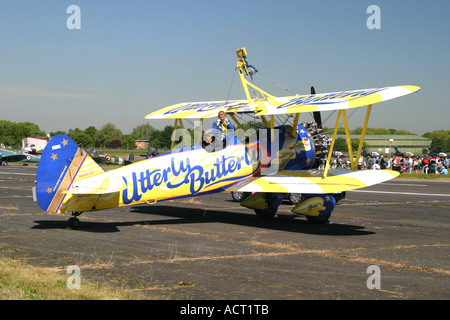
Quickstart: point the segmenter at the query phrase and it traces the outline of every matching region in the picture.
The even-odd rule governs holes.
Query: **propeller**
[[[318,128],[322,129],[322,124],[321,115],[319,111],[315,111],[313,112],[314,120],[317,124]],[[316,94],[315,89],[312,85],[310,91],[312,95],[314,95]]]

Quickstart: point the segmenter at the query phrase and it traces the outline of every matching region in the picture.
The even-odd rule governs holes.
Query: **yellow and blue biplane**
[[[35,190],[38,203],[44,211],[56,213],[72,213],[68,226],[75,229],[79,224],[77,216],[84,212],[142,204],[153,204],[160,201],[209,194],[224,191],[246,192],[252,194],[240,204],[252,209],[261,217],[274,217],[285,193],[302,194],[301,200],[291,211],[305,216],[312,222],[323,223],[327,222],[338,198],[346,191],[361,188],[383,182],[396,177],[399,173],[389,170],[356,170],[371,110],[373,104],[399,97],[418,91],[419,87],[411,85],[318,94],[299,95],[280,97],[274,97],[248,81],[258,71],[246,61],[247,54],[244,47],[236,51],[238,58],[236,69],[241,80],[246,98],[242,100],[181,103],[167,107],[147,115],[145,119],[175,119],[174,138],[178,129],[184,141],[190,140],[184,126],[184,122],[196,119],[197,128],[193,145],[173,146],[176,139],[172,138],[172,151],[113,170],[105,171],[67,136],[59,135],[51,139],[42,154],[37,173]],[[232,120],[235,126],[234,132],[227,132],[224,144],[217,132],[210,132],[216,137],[214,146],[202,147],[203,119],[217,117],[219,111],[224,111]],[[344,122],[352,170],[328,170],[341,117]],[[353,157],[349,134],[346,110],[367,106],[366,116],[356,157]],[[300,114],[314,112],[315,119],[318,112],[338,109],[336,124],[331,140],[324,134],[316,121],[300,121]],[[248,128],[237,119],[245,114],[260,120],[255,128]],[[274,119],[286,115],[286,121],[279,126]]]

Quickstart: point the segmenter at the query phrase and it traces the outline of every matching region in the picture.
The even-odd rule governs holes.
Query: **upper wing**
[[[247,100],[219,101],[179,103],[159,110],[149,114],[144,118],[151,119],[203,118],[216,117],[219,111],[223,111],[234,114],[247,113],[255,113],[257,116],[318,111],[325,111],[355,108],[385,101],[399,97],[418,91],[420,88],[416,86],[397,86],[382,88],[345,91],[330,93],[282,97],[269,97],[265,99],[255,99],[251,105]]]
[[[334,170],[328,172],[328,176],[324,179],[322,177],[324,171],[321,170],[289,171],[285,170],[273,175],[262,176],[247,180],[243,183],[230,187],[229,191],[252,192],[296,193],[304,193],[325,194],[346,191],[366,187],[386,181],[396,177],[400,173],[390,170],[361,170],[357,171],[343,170]]]
[[[400,97],[421,90],[416,86],[397,86],[391,87],[357,90],[320,94],[295,96],[287,97],[269,98],[268,102],[260,105],[256,115],[266,115],[292,113],[349,109],[364,106],[381,102]]]
[[[247,100],[235,100],[231,101],[220,101],[198,102],[179,103],[159,110],[149,114],[144,118],[149,119],[162,119],[197,118],[202,118],[217,117],[218,111],[226,111],[230,108],[235,108],[248,105]]]

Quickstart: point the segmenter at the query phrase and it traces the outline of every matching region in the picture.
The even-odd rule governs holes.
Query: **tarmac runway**
[[[347,193],[347,197],[337,205],[331,217],[332,224],[316,225],[308,223],[305,218],[290,213],[292,206],[283,202],[275,219],[262,219],[232,200],[229,192],[173,201],[87,213],[80,216],[81,230],[65,229],[69,215],[44,213],[33,200],[31,189],[34,184],[36,167],[10,166],[0,167],[0,255],[25,259],[28,264],[51,268],[65,273],[68,266],[75,265],[80,268],[82,278],[134,290],[146,299],[244,300],[355,299],[450,299],[450,182],[396,179],[379,185]]]

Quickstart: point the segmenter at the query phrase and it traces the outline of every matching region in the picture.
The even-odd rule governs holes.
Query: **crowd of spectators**
[[[382,169],[390,169],[404,173],[412,173],[416,174],[420,173],[427,174],[448,174],[449,162],[449,157],[431,156],[418,156],[410,157],[392,156],[386,160],[384,156],[370,157],[366,156],[366,157],[361,156],[358,162],[358,169],[360,170],[375,169],[373,170]],[[349,159],[339,157],[332,160],[330,164],[332,169],[351,169],[351,164]]]
[[[449,157],[431,156],[424,156],[422,157],[419,156],[415,157],[393,157],[391,161],[393,170],[397,170],[401,173],[410,173],[439,174],[448,174],[449,161]]]

